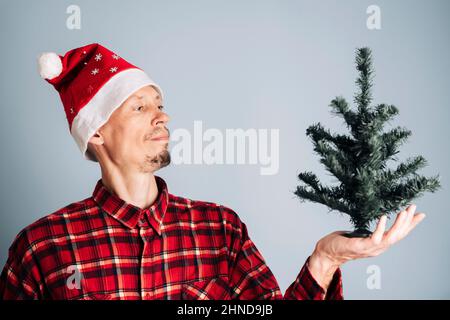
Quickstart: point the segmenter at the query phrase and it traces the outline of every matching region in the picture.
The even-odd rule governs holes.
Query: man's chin
[[[152,155],[146,155],[145,158],[144,164],[141,169],[143,171],[148,172],[146,171],[151,171],[153,172],[169,165],[171,161],[171,157],[169,152],[167,149],[160,152],[156,155],[150,156]]]
[[[165,150],[159,154],[159,161],[160,167],[158,168],[162,168],[165,167],[169,165],[171,161],[171,157],[169,152],[167,149]]]

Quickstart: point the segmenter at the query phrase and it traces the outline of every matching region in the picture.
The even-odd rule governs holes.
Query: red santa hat
[[[163,93],[161,89],[144,71],[128,62],[124,59],[98,43],[94,43],[70,50],[63,57],[53,52],[42,53],[38,58],[39,74],[58,91],[64,107],[69,126],[70,132],[85,158],[92,161],[98,161],[87,149],[88,141],[102,125],[106,123],[112,113],[132,94],[144,86],[151,85],[157,90],[163,99]]]

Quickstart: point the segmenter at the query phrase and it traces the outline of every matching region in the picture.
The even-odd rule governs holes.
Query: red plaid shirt
[[[141,209],[124,201],[107,190],[99,179],[91,197],[71,204],[35,222],[21,231],[12,244],[7,262],[0,277],[0,299],[284,299],[343,299],[341,273],[338,269],[326,294],[311,275],[306,262],[296,279],[283,296],[275,278],[262,256],[248,235],[246,226],[234,211],[224,206],[208,202],[196,201],[169,194],[166,183],[160,177],[156,177],[159,192],[157,200],[148,209]]]

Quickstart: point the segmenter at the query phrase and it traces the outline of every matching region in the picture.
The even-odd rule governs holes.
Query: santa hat
[[[53,52],[42,53],[38,58],[39,70],[41,77],[48,81],[59,92],[69,125],[70,132],[85,158],[92,161],[98,161],[87,149],[88,141],[102,125],[106,123],[112,113],[132,94],[144,86],[151,85],[158,90],[162,99],[164,94],[161,89],[144,71],[128,62],[124,59],[98,43],[94,43],[85,46],[70,50],[63,57]]]

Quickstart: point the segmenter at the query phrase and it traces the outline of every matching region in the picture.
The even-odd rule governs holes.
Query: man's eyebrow
[[[143,98],[143,96],[135,95],[131,96],[134,97],[141,99]],[[161,99],[160,95],[156,95],[155,98],[157,100],[161,100]]]

